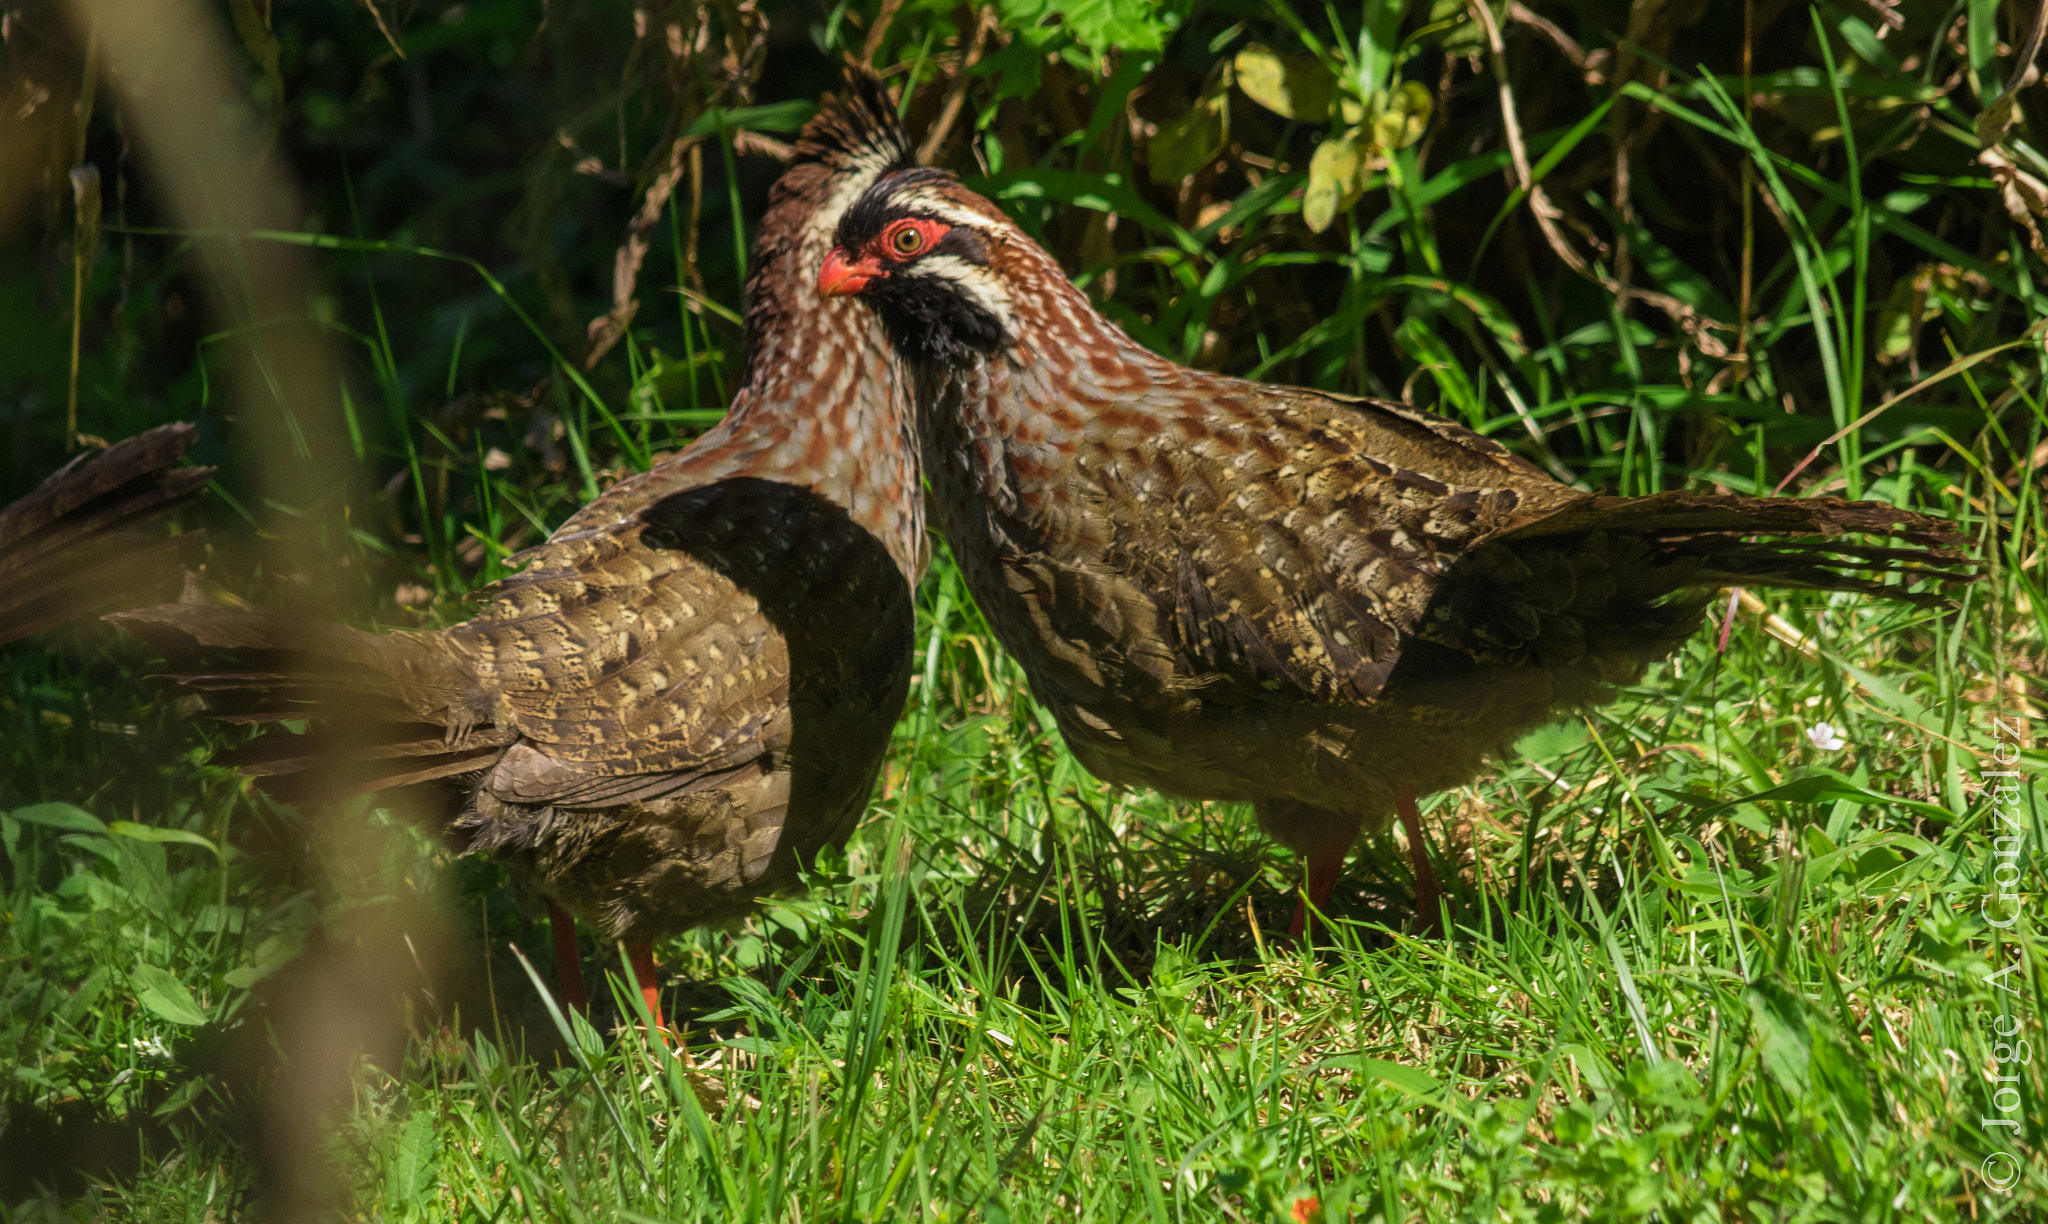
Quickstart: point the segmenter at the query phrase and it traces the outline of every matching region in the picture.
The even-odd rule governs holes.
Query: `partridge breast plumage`
[[[1940,521],[1874,503],[1675,494],[1605,498],[1566,487],[1485,437],[1403,404],[1251,382],[1183,368],[1143,349],[1093,309],[1050,256],[996,208],[942,171],[909,168],[879,178],[846,213],[819,277],[822,291],[871,301],[915,376],[934,516],[998,636],[1020,662],[1078,758],[1101,778],[1194,798],[1251,801],[1268,833],[1311,859],[1311,898],[1320,903],[1358,832],[1400,810],[1416,855],[1419,906],[1437,912],[1413,798],[1463,783],[1521,733],[1610,695],[1698,628],[1709,592],[1733,584],[1848,589],[1908,600],[1931,598],[1888,579],[1899,572],[1956,578],[1955,534]],[[1843,542],[1843,532],[1905,537],[1907,548]]]
[[[921,486],[905,382],[874,318],[858,304],[821,299],[814,280],[843,208],[880,174],[911,162],[881,90],[866,82],[807,126],[762,220],[746,295],[746,370],[726,417],[699,440],[603,493],[524,558],[524,570],[479,593],[486,605],[475,618],[444,631],[372,634],[192,601],[117,617],[118,624],[213,656],[185,683],[222,694],[226,716],[254,722],[307,717],[309,697],[329,720],[329,736],[267,735],[234,759],[275,783],[380,789],[453,777],[470,792],[447,834],[456,847],[497,856],[554,915],[566,993],[581,996],[568,914],[627,944],[653,1006],[650,940],[695,924],[743,914],[760,895],[793,883],[800,862],[849,834],[865,805],[907,690],[913,623],[911,590],[924,565]]]

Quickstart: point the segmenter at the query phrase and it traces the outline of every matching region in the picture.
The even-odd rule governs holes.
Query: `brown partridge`
[[[0,644],[13,641],[65,620],[110,606],[130,591],[149,598],[145,588],[153,576],[175,576],[179,539],[141,529],[196,497],[214,472],[208,467],[174,467],[197,434],[192,424],[171,422],[100,450],[77,457],[18,500],[0,509]]]
[[[883,172],[913,163],[879,87],[866,87],[812,120],[770,196],[746,290],[745,372],[726,417],[697,441],[605,491],[526,557],[523,571],[486,589],[478,616],[445,631],[372,634],[191,601],[112,618],[126,627],[228,659],[184,682],[241,700],[225,712],[245,722],[307,717],[309,698],[332,719],[327,741],[273,732],[240,755],[244,769],[284,783],[294,776],[372,791],[448,778],[467,786],[467,802],[446,831],[454,847],[493,856],[550,909],[566,998],[585,1003],[571,915],[623,944],[657,1019],[652,939],[747,912],[759,896],[794,883],[801,863],[849,834],[864,809],[908,686],[913,627],[911,590],[923,567],[922,490],[905,386],[878,324],[862,304],[822,299],[814,282],[842,210]]]
[[[1265,831],[1309,860],[1308,903],[1321,907],[1356,836],[1398,811],[1406,828],[1424,923],[1439,912],[1414,800],[1472,779],[1488,755],[1570,710],[1602,701],[1697,629],[1711,591],[1729,585],[1804,587],[1924,600],[1886,578],[1897,572],[1954,578],[1956,536],[1944,522],[1873,503],[1674,494],[1637,498],[1597,496],[1566,487],[1489,440],[1415,407],[1201,373],[1147,352],[1096,311],[1050,256],[991,204],[939,170],[908,168],[880,176],[846,212],[820,274],[821,293],[870,301],[914,372],[933,515],[998,637],[1020,663],[1078,759],[1101,778],[1191,798],[1251,802]],[[1837,542],[1844,531],[1906,537],[1909,549]]]

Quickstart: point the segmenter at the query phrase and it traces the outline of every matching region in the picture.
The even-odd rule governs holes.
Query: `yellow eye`
[[[917,229],[907,226],[895,232],[892,241],[895,252],[901,255],[914,255],[923,247],[924,239]]]

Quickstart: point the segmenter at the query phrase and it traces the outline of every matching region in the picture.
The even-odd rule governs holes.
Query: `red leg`
[[[554,948],[558,966],[558,985],[563,1001],[573,1009],[586,1012],[590,1003],[581,971],[574,919],[558,904],[549,900],[548,909]]]
[[[1308,855],[1308,879],[1305,896],[1299,903],[1286,937],[1290,943],[1300,939],[1309,926],[1311,905],[1317,911],[1324,909],[1341,873],[1342,866],[1354,839],[1348,835]]]
[[[656,969],[651,950],[651,941],[639,940],[627,944],[626,949],[632,972],[640,987],[643,999],[658,1033],[664,1026],[658,993]]]
[[[1421,930],[1436,930],[1440,923],[1441,887],[1429,859],[1414,791],[1403,788],[1396,795],[1397,810],[1407,838],[1410,858],[1416,886],[1416,907]]]

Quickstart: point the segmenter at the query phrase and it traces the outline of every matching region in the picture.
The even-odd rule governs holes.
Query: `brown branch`
[[[996,25],[995,11],[991,8],[980,12],[972,42],[951,82],[944,107],[917,151],[917,161],[928,165],[948,135],[963,106],[971,69],[982,56],[989,35]]]
[[[740,130],[730,132],[735,154],[762,156],[786,164],[794,157],[794,148],[789,144],[761,133],[749,130]]]
[[[681,135],[685,109],[679,97],[664,129],[665,154],[615,254],[612,306],[587,326],[585,342],[576,359],[581,368],[591,369],[619,342],[637,312],[636,284],[654,229],[686,171],[691,175],[690,264],[693,273],[702,184],[700,138]],[[704,102],[708,105],[742,104],[749,100],[765,59],[767,24],[756,0],[722,0],[718,8],[726,21],[724,81]],[[758,151],[773,153],[781,144],[755,134],[734,134],[736,152],[741,146],[741,136],[752,135]]]
[[[698,260],[704,184],[703,147],[699,145],[692,147],[689,156],[690,196],[685,257],[685,267],[701,292],[705,286]]]
[[[1529,199],[1531,211],[1551,248],[1572,270],[1583,276],[1597,279],[1586,261],[1571,245],[1556,225],[1563,214],[1551,201],[1541,185],[1534,180],[1510,84],[1502,36],[1488,4],[1483,0],[1468,0],[1468,5],[1480,21],[1486,34],[1491,63],[1497,79],[1504,130],[1517,182]]]
[[[1623,300],[1640,301],[1668,315],[1704,355],[1724,358],[1728,350],[1712,330],[1732,330],[1724,323],[1705,316],[1672,295],[1631,287],[1592,265],[1569,241],[1558,222],[1573,223],[1549,198],[1542,185],[1534,180],[1507,72],[1504,39],[1485,0],[1468,0],[1468,4],[1485,29],[1492,66],[1498,80],[1503,127],[1518,186],[1526,193],[1532,213],[1550,248],[1572,271],[1596,283]],[[1585,236],[1591,245],[1600,245],[1589,231]]]
[[[592,368],[619,342],[640,305],[634,295],[640,269],[651,244],[651,234],[685,169],[685,157],[700,138],[684,137],[671,141],[667,163],[648,188],[641,205],[614,256],[613,307],[588,325],[586,343],[577,360],[585,370]]]
[[[2048,0],[2042,0],[2037,9],[2031,29],[2022,51],[2014,66],[2014,73],[2006,88],[1990,110],[1994,111],[2010,102],[2024,85],[2028,83],[2044,38],[2044,32],[2048,32]]]
[[[407,58],[401,42],[386,21],[374,0],[361,0],[362,4],[370,13],[378,29],[398,59],[403,60]]]
[[[1507,12],[1510,19],[1533,29],[1553,43],[1589,84],[1603,83],[1605,78],[1599,63],[1599,56],[1592,55],[1554,23],[1515,0],[1509,7]]]
[[[860,61],[865,65],[871,65],[881,48],[882,41],[895,15],[901,7],[903,0],[884,0],[882,8],[864,40]]]

